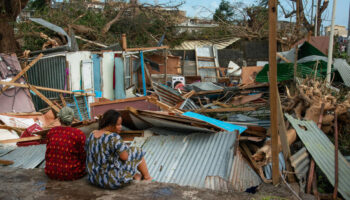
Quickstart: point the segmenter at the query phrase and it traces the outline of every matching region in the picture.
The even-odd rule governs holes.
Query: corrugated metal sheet
[[[323,171],[330,183],[334,186],[334,182],[335,178],[334,176],[335,162],[334,164],[335,157],[334,153],[335,149],[333,144],[328,138],[317,126],[315,122],[311,121],[303,121],[295,119],[291,116],[287,114],[284,114],[291,123],[294,128],[310,154],[311,154],[317,165]],[[339,177],[338,190],[342,195],[346,199],[350,199],[350,165],[339,150],[338,154],[339,158]]]
[[[31,146],[23,147],[19,147],[14,150],[11,152],[1,157],[0,158],[0,159],[5,160],[9,160],[14,162],[14,164],[8,166],[13,167],[17,167],[27,169],[31,169],[36,167],[41,163],[44,161],[45,157],[46,145],[33,145]]]
[[[185,100],[180,94],[179,92],[169,87],[159,83],[153,82],[153,87],[156,93],[159,97],[160,101],[170,106],[175,106],[176,104]]]
[[[27,73],[28,77],[28,81],[33,85],[46,87],[50,88],[61,89],[65,89],[65,85],[66,57],[61,55],[58,56],[50,57],[40,59],[36,64],[29,69]],[[32,99],[35,106],[36,110],[39,110],[47,107],[47,105],[40,97],[32,95]],[[48,98],[58,98],[60,93],[46,91],[39,91]]]
[[[216,45],[217,49],[224,49],[240,39],[241,38],[232,37],[230,38],[224,38],[208,40],[199,40],[185,41],[181,44],[173,48],[175,50],[193,50],[197,47],[205,46]]]
[[[222,177],[218,176],[207,176],[205,180],[205,188],[206,188],[218,191],[228,192],[230,184],[224,179]]]
[[[236,191],[245,191],[249,188],[260,185],[262,182],[261,178],[256,173],[249,165],[240,152],[241,151],[237,151],[236,155],[235,155],[233,160],[232,167],[230,167],[229,177],[228,179],[232,184],[233,189]]]
[[[205,188],[205,180],[207,176],[219,176],[227,179],[228,177],[229,157],[235,142],[236,134],[227,132],[220,132],[222,133],[210,134],[194,134],[187,136],[153,136],[149,138],[143,146],[143,150],[146,151],[145,159],[147,163],[150,174],[156,181],[168,183],[175,183],[184,186],[191,186],[201,188]]]
[[[335,59],[334,62],[333,66],[334,64],[335,69],[337,69],[344,82],[346,86],[350,87],[350,66],[346,61],[345,59]]]
[[[269,163],[263,167],[266,179],[272,179],[272,162]],[[283,155],[283,154],[281,151],[279,154],[279,169],[281,172],[286,169],[285,165],[285,161]]]
[[[198,60],[197,65],[199,74],[202,78],[202,81],[205,82],[217,82],[217,69],[212,68],[215,67],[219,67],[218,64],[217,50],[216,47],[212,46],[204,46],[200,47],[196,47],[195,52],[196,50],[196,56]],[[198,57],[214,58],[214,60],[212,61],[207,61],[199,60]]]
[[[309,168],[310,160],[309,155],[305,147],[304,147],[290,157],[291,164],[294,169],[294,170],[299,181],[299,184],[302,190],[305,191],[306,185],[306,181]]]

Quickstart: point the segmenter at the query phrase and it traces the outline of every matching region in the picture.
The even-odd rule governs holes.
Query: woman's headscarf
[[[58,116],[62,123],[69,124],[71,124],[73,120],[74,116],[74,110],[71,108],[66,106],[62,108],[58,114]]]

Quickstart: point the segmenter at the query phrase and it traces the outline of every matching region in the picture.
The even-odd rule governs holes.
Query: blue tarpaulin
[[[232,124],[221,121],[213,118],[202,115],[197,113],[191,112],[186,112],[182,114],[185,116],[190,117],[201,120],[216,126],[224,129],[227,131],[233,131],[238,130],[240,134],[241,133],[243,132],[248,128],[241,126]]]

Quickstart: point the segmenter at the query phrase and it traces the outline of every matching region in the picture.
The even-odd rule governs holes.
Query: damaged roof
[[[231,37],[229,38],[223,38],[207,40],[191,40],[182,42],[180,45],[174,47],[173,49],[176,50],[195,50],[196,47],[207,46],[215,45],[217,49],[224,49],[234,43],[240,39],[240,38],[235,37]]]
[[[226,180],[230,179],[235,180],[237,179],[237,175],[231,175],[232,171],[241,166],[247,167],[247,165],[236,165],[239,163],[233,163],[234,157],[234,147],[236,140],[236,135],[232,132],[221,132],[214,134],[205,134],[201,133],[184,136],[153,136],[147,139],[142,148],[146,153],[145,157],[150,173],[156,181],[168,183],[175,183],[184,186],[191,186],[199,188],[205,188],[206,186],[205,180],[209,176],[219,176]],[[258,181],[251,181],[251,179],[240,180],[246,183],[239,184],[239,188],[244,188],[254,186]],[[230,168],[235,167],[235,169]]]

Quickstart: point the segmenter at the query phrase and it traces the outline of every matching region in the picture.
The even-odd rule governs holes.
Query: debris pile
[[[1,90],[0,98],[5,104],[0,105],[0,163],[11,167],[34,168],[44,166],[45,137],[50,128],[61,125],[56,115],[65,105],[75,110],[75,120],[72,126],[80,128],[86,134],[97,128],[97,122],[103,113],[110,109],[119,110],[123,119],[121,136],[129,145],[141,147],[147,152],[145,158],[156,181],[224,191],[254,191],[261,182],[271,183],[276,173],[272,170],[277,161],[280,170],[277,175],[287,184],[299,185],[298,191],[292,191],[299,197],[299,193],[310,193],[313,186],[313,194],[319,196],[316,185],[317,179],[315,168],[320,169],[326,176],[331,185],[338,189],[343,198],[349,199],[349,179],[345,180],[349,168],[348,163],[340,150],[339,170],[334,170],[334,158],[338,153],[338,145],[328,138],[335,134],[346,135],[350,117],[350,96],[342,95],[344,87],[340,90],[323,82],[324,63],[321,52],[315,51],[315,47],[306,42],[300,47],[303,57],[296,61],[297,78],[292,71],[294,64],[281,62],[292,61],[290,53],[280,54],[283,59],[277,66],[282,69],[278,72],[279,87],[276,105],[270,105],[270,94],[267,71],[269,66],[240,66],[230,61],[228,66],[219,66],[219,56],[215,46],[196,47],[193,51],[195,61],[173,55],[167,46],[127,48],[125,34],[122,39],[123,51],[108,51],[92,52],[88,51],[64,52],[57,54],[44,53],[32,58],[23,58],[23,69],[15,55],[0,54]],[[277,107],[278,125],[278,137],[277,148],[273,147],[270,120],[270,107]],[[48,41],[45,45],[58,46],[51,38],[41,35]],[[344,70],[345,62],[339,62],[334,68]],[[334,177],[339,177],[339,184],[334,183]],[[312,144],[313,140],[319,142],[320,146]],[[274,152],[279,153],[277,158],[272,156]],[[324,153],[324,161],[320,153]],[[317,52],[317,57],[311,52]]]

